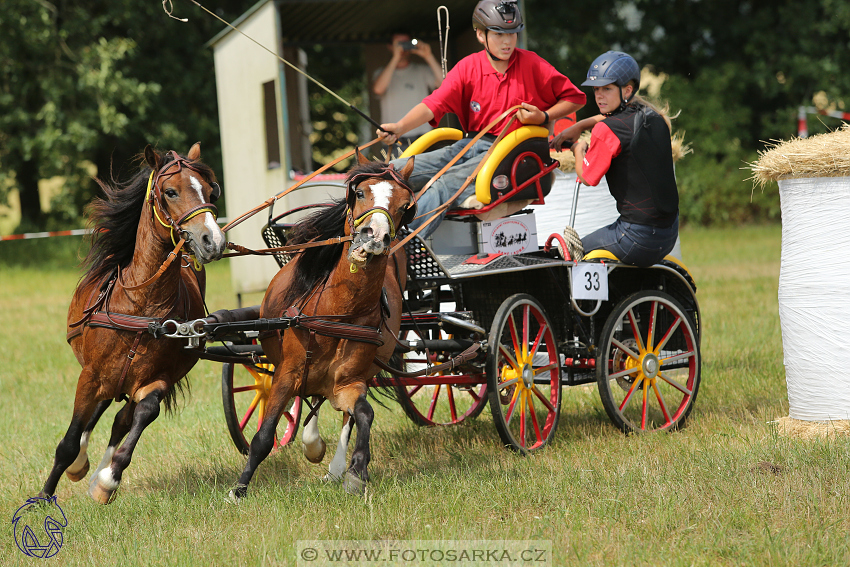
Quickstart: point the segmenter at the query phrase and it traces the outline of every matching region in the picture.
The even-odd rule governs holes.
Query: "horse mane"
[[[292,276],[292,283],[286,291],[283,300],[283,305],[293,305],[328,276],[340,260],[344,246],[343,244],[334,244],[305,249],[297,255]],[[293,245],[333,238],[344,234],[347,206],[346,199],[336,199],[328,206],[296,223],[286,245]],[[349,170],[346,180],[346,185],[357,175],[366,173],[379,176],[386,170],[386,165],[375,160],[356,166]]]
[[[91,247],[82,263],[86,270],[79,286],[89,285],[106,277],[117,268],[124,268],[130,263],[133,257],[141,213],[152,169],[145,164],[143,156],[139,156],[139,160],[144,164],[140,171],[127,182],[119,182],[113,178],[111,182],[95,179],[104,196],[98,197],[85,208],[89,226],[93,229],[89,239]],[[205,179],[215,181],[215,175],[210,167],[198,160],[190,163]],[[171,163],[174,159],[169,153],[165,158],[163,164]]]

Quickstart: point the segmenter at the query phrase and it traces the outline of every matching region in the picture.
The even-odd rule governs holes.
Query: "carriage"
[[[500,141],[475,181],[477,209],[453,209],[435,233],[425,240],[415,236],[404,244],[408,272],[400,334],[395,347],[394,364],[372,380],[370,385],[392,388],[406,415],[419,426],[452,425],[477,417],[488,405],[502,444],[522,454],[540,449],[553,439],[559,420],[563,388],[596,383],[604,408],[613,423],[626,433],[676,429],[684,423],[694,404],[700,383],[700,315],[694,280],[682,262],[670,256],[648,269],[625,265],[605,251],[594,251],[579,261],[571,257],[566,242],[557,234],[535,243],[533,213],[526,207],[546,201],[558,163],[549,156],[546,129],[526,125]],[[259,307],[221,312],[207,319],[203,335],[224,344],[205,347],[205,357],[222,361],[222,393],[224,413],[232,441],[238,450],[247,455],[252,437],[262,422],[274,370],[257,341],[258,328]],[[271,249],[284,246],[297,217],[322,203],[275,214],[272,206],[262,236]],[[295,439],[302,418],[302,400],[296,396],[278,426],[276,444],[283,446]],[[415,155],[463,137],[459,130],[441,128],[422,136],[402,156]],[[277,252],[274,257],[282,267],[290,257]],[[475,345],[481,346],[472,356],[457,357]],[[479,218],[499,217],[500,221],[483,221]]]

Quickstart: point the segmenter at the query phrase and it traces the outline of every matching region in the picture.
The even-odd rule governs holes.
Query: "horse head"
[[[349,221],[349,229],[354,238],[348,252],[348,260],[353,266],[362,267],[374,256],[386,253],[399,228],[412,221],[416,212],[416,204],[413,192],[407,183],[415,165],[413,156],[399,172],[391,166],[368,160],[357,150],[359,165],[350,171],[347,181],[348,187],[347,198]]]
[[[226,237],[216,222],[217,210],[213,203],[221,196],[221,190],[211,169],[200,161],[200,143],[194,143],[185,158],[172,151],[160,156],[150,145],[145,148],[145,160],[152,169],[147,198],[159,225],[159,232],[165,238],[175,239],[178,235],[185,239],[192,253],[201,265],[221,258],[226,246]]]

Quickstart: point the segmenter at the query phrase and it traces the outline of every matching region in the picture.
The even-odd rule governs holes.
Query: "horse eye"
[[[165,195],[170,198],[175,198],[179,195],[178,194],[174,189],[166,189],[164,192]]]
[[[358,199],[363,199],[365,196],[365,194],[363,190],[358,189],[358,190],[355,191],[355,194]]]

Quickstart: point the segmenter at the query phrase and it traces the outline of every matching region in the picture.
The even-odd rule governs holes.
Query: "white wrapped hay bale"
[[[751,165],[757,184],[776,179],[779,186],[782,220],[782,247],[778,297],[789,403],[789,416],[779,420],[781,433],[799,436],[821,436],[850,432],[850,343],[846,334],[850,317],[850,263],[842,256],[850,247],[850,130],[846,127],[833,133],[778,144],[762,154],[758,162]]]

